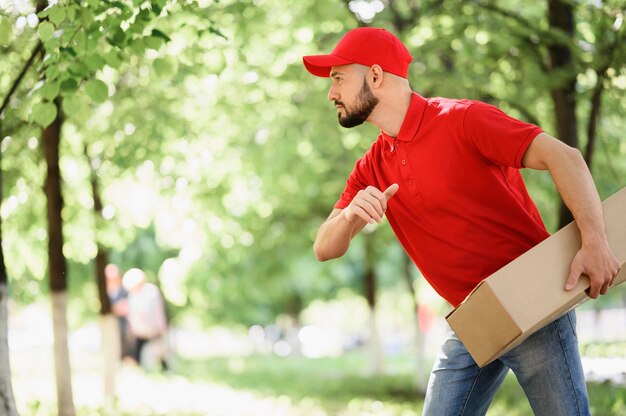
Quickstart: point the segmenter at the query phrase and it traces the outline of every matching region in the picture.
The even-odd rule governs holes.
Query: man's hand
[[[393,184],[384,191],[381,191],[373,186],[369,186],[365,189],[358,192],[348,207],[343,210],[342,214],[347,221],[353,222],[360,218],[366,222],[372,224],[375,222],[381,223],[383,215],[387,209],[387,202],[399,189],[399,184]]]
[[[595,300],[600,293],[603,295],[607,293],[613,279],[617,274],[620,268],[620,263],[606,241],[593,244],[584,245],[575,256],[571,266],[571,270],[565,288],[567,290],[571,290],[576,284],[583,273],[590,277],[591,284],[590,288],[587,295]]]

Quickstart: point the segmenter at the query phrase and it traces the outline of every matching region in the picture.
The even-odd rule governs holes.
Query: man
[[[454,306],[458,305],[480,281],[543,240],[549,235],[533,202],[528,194],[519,171],[523,167],[550,171],[559,193],[575,217],[582,236],[582,245],[572,263],[565,289],[571,289],[583,272],[591,277],[590,298],[605,294],[620,265],[607,243],[600,201],[590,174],[579,152],[547,134],[537,127],[511,118],[493,106],[476,101],[435,98],[426,99],[411,90],[407,78],[411,56],[406,47],[391,33],[379,28],[358,28],[347,33],[329,55],[304,56],[304,65],[313,75],[332,78],[328,99],[334,102],[341,126],[354,127],[367,121],[380,128],[380,134],[369,150],[356,164],[338,201],[317,234],[314,246],[315,256],[322,261],[342,256],[348,249],[351,240],[367,223],[381,222],[385,214],[400,242],[427,280],[439,294]],[[536,415],[555,416],[589,415],[589,404],[575,333],[575,315],[572,311],[539,331],[522,344],[481,370],[452,331],[444,342],[429,381],[424,408],[424,415],[484,415],[509,368],[514,371]]]
[[[163,371],[168,371],[167,354],[167,319],[164,300],[158,287],[154,284],[148,282],[145,274],[140,268],[132,268],[123,275],[123,286],[128,292],[128,319],[131,330],[136,339],[133,355],[135,361],[140,364],[146,361],[143,356],[145,351],[144,347],[149,346],[151,351],[160,364]]]

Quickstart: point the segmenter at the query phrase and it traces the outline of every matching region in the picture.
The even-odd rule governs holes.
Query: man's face
[[[328,98],[335,103],[338,113],[338,119],[341,126],[348,128],[354,127],[360,125],[366,121],[378,103],[378,99],[374,95],[367,83],[365,77],[367,70],[355,65],[346,65],[344,66],[332,67],[330,76],[332,84],[328,94]]]

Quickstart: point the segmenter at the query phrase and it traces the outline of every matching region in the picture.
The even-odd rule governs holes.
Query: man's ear
[[[370,77],[372,84],[373,88],[379,88],[382,83],[384,76],[384,72],[381,67],[377,64],[376,64],[370,67]]]

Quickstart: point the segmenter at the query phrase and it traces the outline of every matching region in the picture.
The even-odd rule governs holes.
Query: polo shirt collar
[[[426,99],[414,92],[413,92],[410,104],[397,137],[392,137],[381,131],[381,134],[384,139],[390,146],[393,151],[395,140],[408,142],[413,140],[417,133],[419,128],[426,104]]]

